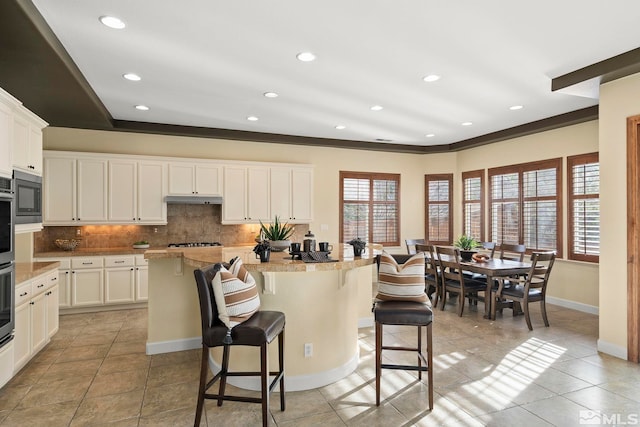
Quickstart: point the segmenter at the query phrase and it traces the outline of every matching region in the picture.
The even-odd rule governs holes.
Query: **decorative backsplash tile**
[[[35,252],[45,252],[58,250],[54,243],[55,239],[79,239],[80,243],[77,248],[103,248],[130,247],[134,242],[144,240],[148,241],[151,247],[166,247],[169,243],[192,242],[219,242],[226,246],[255,244],[254,240],[260,229],[259,224],[228,225],[221,225],[221,205],[191,205],[169,204],[167,212],[168,225],[105,225],[65,226],[45,227],[42,231],[34,233],[34,240]],[[294,236],[290,240],[301,242],[309,228],[308,224],[296,224]],[[80,229],[80,236],[76,235]]]

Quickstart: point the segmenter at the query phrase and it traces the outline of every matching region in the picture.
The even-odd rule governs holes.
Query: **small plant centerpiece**
[[[272,224],[266,225],[260,221],[261,229],[261,233],[264,239],[270,241],[270,247],[272,251],[279,252],[289,248],[291,243],[289,237],[294,233],[294,227],[290,226],[287,222],[282,223],[277,215]]]
[[[259,242],[253,249],[253,252],[256,253],[256,258],[259,258],[261,262],[268,262],[270,258],[270,253],[272,249],[268,240],[264,240]]]
[[[361,256],[362,253],[366,246],[366,242],[358,237],[354,238],[347,243],[353,246],[354,253],[354,256]]]
[[[481,246],[479,242],[472,237],[467,235],[462,235],[454,242],[454,246],[460,249],[460,255],[462,259],[466,261],[470,261],[472,256],[476,251],[475,249]]]

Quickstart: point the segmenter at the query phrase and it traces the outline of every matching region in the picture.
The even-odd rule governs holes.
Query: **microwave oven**
[[[15,224],[23,224],[42,223],[42,178],[38,176],[14,170],[14,174],[15,214]]]

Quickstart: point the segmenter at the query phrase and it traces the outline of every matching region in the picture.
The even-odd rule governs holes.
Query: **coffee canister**
[[[316,251],[316,242],[314,234],[309,230],[305,235],[305,239],[303,241],[303,251],[305,252]]]

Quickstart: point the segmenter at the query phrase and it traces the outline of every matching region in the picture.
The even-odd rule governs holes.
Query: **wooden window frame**
[[[519,177],[518,186],[518,243],[524,245],[524,207],[525,203],[523,189],[523,179],[524,173],[539,170],[556,168],[556,196],[552,199],[556,201],[556,246],[555,250],[558,258],[562,258],[563,238],[563,225],[562,216],[563,200],[562,174],[563,158],[554,158],[540,161],[511,165],[488,169],[488,174],[489,192],[488,196],[489,210],[489,236],[493,239],[493,205],[495,200],[503,200],[501,199],[494,199],[492,184],[492,179],[494,176],[512,173],[517,173]],[[537,248],[527,247],[527,254],[542,248]],[[495,242],[499,244],[503,242]]]
[[[367,179],[371,181],[369,199],[365,202],[360,202],[369,206],[369,231],[368,236],[358,236],[370,243],[378,243],[384,246],[400,246],[401,222],[400,223],[401,213],[400,209],[401,205],[401,174],[380,173],[366,172],[344,171],[340,171],[339,176],[339,193],[340,200],[339,227],[340,239],[345,241],[344,234],[344,182],[345,178],[358,179]],[[372,240],[373,232],[373,215],[374,211],[373,207],[374,203],[373,196],[373,180],[382,180],[395,181],[397,184],[397,200],[395,201],[397,214],[396,220],[397,240],[386,242],[376,242]]]
[[[574,186],[573,173],[573,167],[593,163],[599,163],[599,152],[571,156],[567,157],[567,175],[568,186],[567,190],[568,200],[567,204],[568,212],[568,259],[595,263],[599,263],[599,255],[578,254],[573,251],[574,245],[574,213],[573,204],[574,200],[594,199],[595,198],[600,199],[600,193],[596,194],[573,195]]]
[[[481,241],[485,241],[485,169],[465,172],[462,173],[462,224],[463,234],[468,235],[472,234],[466,229],[467,223],[467,203],[480,203],[480,236],[472,236]],[[466,180],[476,178],[480,178],[480,197],[479,201],[475,200],[466,200]]]
[[[452,244],[453,238],[453,174],[425,174],[425,235],[429,244],[438,245],[448,245]],[[446,203],[438,202],[429,202],[429,181],[448,181],[449,192],[447,205],[449,209],[448,228],[449,241],[444,241],[432,239],[429,232],[429,209],[430,205],[441,205]]]

